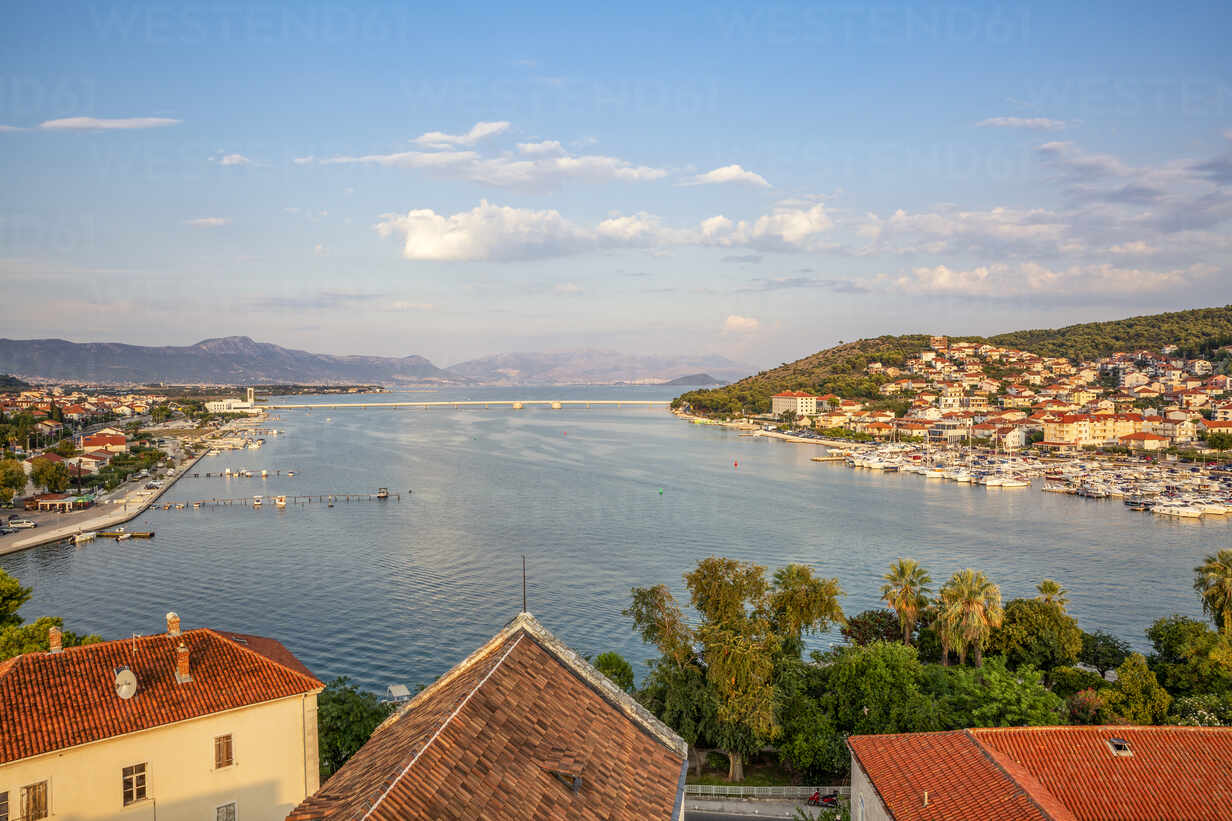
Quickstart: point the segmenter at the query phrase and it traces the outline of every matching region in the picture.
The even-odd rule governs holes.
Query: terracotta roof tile
[[[525,613],[489,643],[454,668],[376,730],[367,743],[313,795],[287,817],[293,821],[312,819],[388,821],[395,819],[666,819],[674,817],[681,797],[686,750],[684,742],[642,710],[558,642]],[[572,777],[581,777],[575,792]]]
[[[57,654],[42,652],[25,654],[0,663],[0,764],[106,738],[272,700],[320,690],[324,686],[276,640],[198,629],[185,631],[178,637],[162,634],[68,648]],[[115,693],[115,668],[127,666],[135,673],[139,688],[129,700],[122,699]],[[176,682],[176,647],[181,641],[188,647],[191,682]],[[249,640],[245,645],[229,636]]]
[[[1232,728],[1151,727],[1129,726],[1101,727],[1053,727],[982,728],[953,732],[851,737],[847,743],[895,821],[945,821],[965,819],[1084,821],[1215,821],[1232,817]],[[1107,742],[1115,737],[1129,742],[1132,756],[1114,756]],[[927,808],[922,802],[925,790],[930,794]]]

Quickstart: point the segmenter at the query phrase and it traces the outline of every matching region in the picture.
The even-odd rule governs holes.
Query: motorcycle
[[[807,805],[828,808],[839,808],[837,791],[822,795],[818,789],[807,799]]]

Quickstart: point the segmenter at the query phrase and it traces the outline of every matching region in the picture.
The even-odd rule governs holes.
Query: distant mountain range
[[[609,350],[584,350],[564,353],[511,353],[489,356],[457,364],[447,369],[449,373],[487,384],[608,384],[619,382],[665,383],[677,378],[707,376],[708,382],[692,381],[678,384],[721,384],[726,379],[741,378],[756,369],[719,356],[633,356]],[[706,371],[720,375],[719,380],[698,371]]]
[[[155,347],[110,343],[76,343],[58,339],[18,340],[0,339],[0,373],[12,374],[30,381],[43,379],[111,384],[377,384],[389,386],[435,384],[506,384],[665,383],[678,377],[694,380],[675,384],[722,384],[726,378],[738,378],[756,370],[719,356],[685,357],[632,356],[610,351],[590,350],[560,353],[510,353],[475,359],[442,370],[424,357],[333,356],[290,349],[240,336],[204,340],[193,345]]]

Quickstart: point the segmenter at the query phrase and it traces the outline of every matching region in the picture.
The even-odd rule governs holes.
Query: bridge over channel
[[[561,409],[567,407],[582,407],[603,406],[666,407],[670,406],[670,400],[633,400],[609,399],[607,400],[469,400],[447,401],[412,401],[345,403],[279,404],[263,404],[259,407],[267,409],[290,410],[373,408],[415,408],[430,409],[435,407],[448,408],[483,407],[510,407],[516,410],[532,406],[545,406],[554,409]]]

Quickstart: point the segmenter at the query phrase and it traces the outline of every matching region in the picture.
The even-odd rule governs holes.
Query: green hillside
[[[918,334],[865,339],[836,346],[719,388],[686,392],[674,400],[673,408],[686,403],[695,411],[716,416],[731,416],[769,411],[771,395],[786,390],[804,390],[819,394],[833,393],[844,398],[865,398],[892,407],[904,400],[883,400],[877,390],[888,378],[864,373],[865,365],[876,360],[887,366],[902,366],[907,358],[927,348],[930,337]],[[1057,329],[1017,331],[990,337],[950,337],[951,341],[985,341],[1046,356],[1058,356],[1076,360],[1092,359],[1119,351],[1146,349],[1157,351],[1167,344],[1179,345],[1182,355],[1207,355],[1220,346],[1232,343],[1232,305],[1136,317],[1107,322],[1086,323]]]
[[[1232,305],[1134,317],[1120,320],[1079,324],[1057,329],[1017,331],[991,337],[989,341],[998,345],[1020,349],[1046,356],[1059,356],[1077,360],[1089,360],[1120,351],[1140,349],[1158,350],[1168,344],[1178,345],[1182,355],[1197,356],[1208,354],[1216,348],[1232,342]]]

